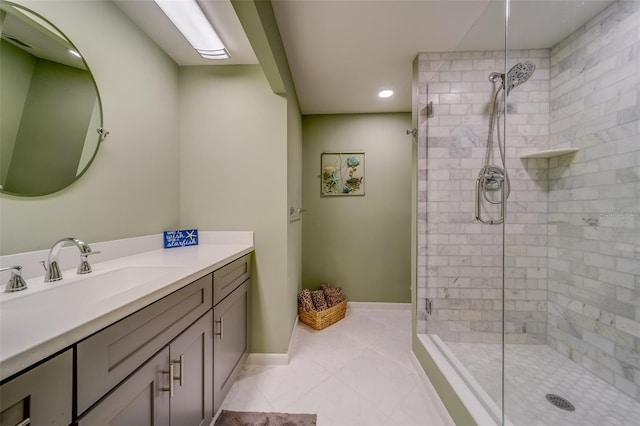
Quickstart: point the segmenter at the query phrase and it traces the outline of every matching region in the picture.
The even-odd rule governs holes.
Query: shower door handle
[[[479,175],[476,181],[476,195],[475,216],[476,220],[477,220],[484,224],[500,224],[504,222],[505,212],[506,193],[505,190],[504,180],[500,180],[501,205],[500,208],[500,218],[496,220],[486,220],[482,219],[480,210],[481,208],[481,195],[482,185],[481,180]]]
[[[476,181],[476,195],[475,212],[475,216],[476,220],[481,221],[479,222],[485,223],[481,218],[480,214],[480,210],[481,196],[480,197],[481,189],[481,184],[480,177],[478,177]]]
[[[505,189],[505,185],[506,181],[502,180],[500,184],[501,196],[501,208],[500,206],[501,215],[498,223],[503,223],[505,218],[506,206],[507,191]]]

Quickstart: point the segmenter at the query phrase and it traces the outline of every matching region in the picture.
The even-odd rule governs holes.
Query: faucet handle
[[[90,265],[88,261],[88,257],[91,255],[98,254],[102,252],[100,251],[89,251],[91,252],[81,253],[81,260],[80,265],[79,265],[77,270],[77,274],[87,274],[92,272],[92,270]]]
[[[15,292],[25,290],[27,289],[27,285],[24,279],[22,278],[21,273],[22,266],[12,266],[0,268],[0,272],[2,271],[9,270],[13,273],[5,288],[5,292]]]

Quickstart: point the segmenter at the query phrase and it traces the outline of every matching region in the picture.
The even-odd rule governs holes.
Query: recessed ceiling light
[[[381,98],[387,98],[393,95],[394,94],[393,90],[383,90],[379,92],[378,95]]]
[[[70,49],[69,48],[69,53],[78,58],[82,58],[82,57],[77,51]]]

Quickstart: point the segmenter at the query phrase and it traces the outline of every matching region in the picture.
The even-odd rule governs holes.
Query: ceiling
[[[412,62],[418,52],[436,52],[503,49],[504,43],[504,0],[272,0],[273,9],[280,31],[303,114],[394,112],[409,112],[411,107]],[[550,48],[582,25],[613,1],[608,0],[512,0],[509,30],[509,49]],[[151,0],[112,0],[179,65],[212,65],[211,61],[201,59]],[[231,58],[214,64],[256,64],[257,60],[229,0],[197,0],[231,53]],[[376,94],[383,89],[392,89],[396,94],[390,98],[380,99]]]

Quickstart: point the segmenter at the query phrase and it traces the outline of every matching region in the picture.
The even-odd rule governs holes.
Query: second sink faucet
[[[79,239],[71,237],[67,237],[56,242],[50,249],[47,262],[42,262],[46,272],[44,282],[52,282],[61,280],[62,276],[58,264],[58,259],[60,251],[66,243],[72,243],[76,245],[80,251],[81,260],[77,270],[77,274],[87,274],[91,272],[91,267],[88,261],[88,255],[101,253],[98,251],[93,251],[89,245]]]

